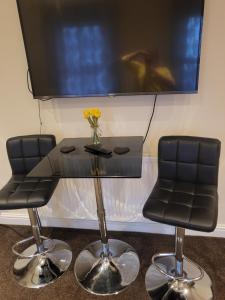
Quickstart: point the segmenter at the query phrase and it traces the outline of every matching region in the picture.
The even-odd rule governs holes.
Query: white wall
[[[144,149],[145,156],[157,157],[157,144],[160,136],[170,134],[180,134],[195,135],[220,138],[222,145],[219,182],[219,228],[225,228],[225,160],[224,156],[225,130],[225,38],[224,30],[225,26],[225,0],[206,0],[205,16],[203,37],[199,93],[195,95],[181,95],[159,96],[155,116],[147,142]],[[10,169],[6,155],[5,146],[6,139],[11,136],[36,133],[39,131],[38,110],[37,101],[33,99],[27,90],[26,81],[26,75],[27,65],[15,0],[1,1],[0,8],[0,154],[0,187],[4,184],[10,176]],[[90,130],[82,117],[83,108],[91,106],[98,106],[102,109],[103,115],[101,124],[104,136],[129,135],[144,135],[147,127],[149,116],[151,112],[153,100],[153,96],[135,96],[129,97],[78,99],[68,99],[54,100],[41,104],[43,123],[43,132],[54,133],[59,141],[64,137],[71,137],[90,136]],[[65,218],[79,218],[78,213],[67,214],[69,204],[80,212],[80,218],[92,219],[96,216],[91,213],[96,210],[94,204],[90,208],[90,197],[81,191],[81,187],[87,188],[90,183],[75,180],[61,183],[49,205],[50,209],[43,210],[43,214]],[[117,197],[123,204],[127,211],[132,212],[132,217],[136,212],[139,217],[137,222],[142,222],[141,213],[141,206],[145,201],[155,179],[156,171],[150,173],[153,168],[155,171],[154,160],[146,159],[144,165],[144,178],[136,182],[137,188],[142,187],[141,193],[128,193],[133,181],[126,183],[125,181],[116,187],[114,183],[109,183],[108,190],[112,192],[105,197],[113,202],[113,186],[117,191]],[[110,208],[107,206],[109,217],[115,221],[117,217],[110,212]],[[17,212],[10,212],[9,216],[16,216]],[[4,220],[4,212],[0,216],[0,222]],[[124,220],[130,220],[130,216],[123,216]],[[79,195],[76,193],[79,185]],[[16,223],[16,218],[11,220]],[[130,194],[130,200],[126,196]],[[21,217],[25,216],[19,212]]]

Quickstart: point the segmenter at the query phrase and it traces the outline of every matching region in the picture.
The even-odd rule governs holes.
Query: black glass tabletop
[[[71,178],[91,178],[98,177],[107,178],[111,177],[122,178],[140,178],[142,173],[142,163],[143,137],[101,137],[101,147],[113,152],[109,155],[96,155],[86,151],[84,146],[91,144],[91,138],[68,138],[64,139],[39,163],[28,175],[28,177],[48,177]],[[68,153],[62,153],[61,150],[68,150],[64,148],[73,146],[75,149]],[[125,152],[125,150],[129,152],[122,154],[119,152]]]

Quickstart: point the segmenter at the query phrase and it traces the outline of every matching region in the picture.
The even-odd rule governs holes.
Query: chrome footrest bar
[[[35,241],[34,237],[32,236],[16,243],[12,246],[12,252],[17,256],[21,258],[25,258],[28,259],[42,255],[44,255],[50,252],[54,249],[54,244],[52,241],[52,245],[47,249],[40,252],[37,251],[37,253],[30,255],[24,255],[17,251],[16,248],[24,244],[33,240]],[[48,240],[50,239],[44,236],[40,236],[41,239],[44,240]]]
[[[198,269],[200,273],[200,275],[194,278],[186,278],[184,281],[187,283],[195,282],[201,280],[204,276],[204,272],[202,268],[200,267],[201,266],[191,260],[185,256],[183,257],[191,264],[197,268],[198,268]]]
[[[152,259],[152,263],[159,272],[168,277],[172,279],[173,280],[177,279],[176,278],[175,276],[169,274],[162,269],[155,261],[158,257],[159,258],[164,257],[175,256],[175,253],[158,253],[154,255],[153,255]]]
[[[202,268],[196,263],[191,260],[185,256],[183,256],[189,263],[193,265],[199,270],[200,274],[199,276],[191,278],[179,277],[174,276],[170,274],[165,271],[159,266],[155,260],[158,258],[174,256],[175,260],[176,258],[176,253],[157,253],[159,254],[155,254],[152,258],[152,263],[159,272],[173,280],[179,280],[179,279],[186,283],[190,283],[195,282],[201,280],[204,276],[204,272]]]

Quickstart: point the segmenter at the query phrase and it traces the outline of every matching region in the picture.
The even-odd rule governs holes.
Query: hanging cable
[[[158,95],[156,93],[154,100],[153,107],[149,122],[147,130],[144,138],[143,143],[144,144],[147,138],[151,125],[154,115],[156,106],[157,99]]]
[[[42,125],[43,125],[41,113],[41,104],[39,99],[37,100],[38,102],[38,110],[39,122],[39,126],[40,130],[39,131],[41,135],[42,133]]]
[[[41,114],[41,105],[40,101],[42,100],[38,99],[37,98],[38,104],[38,109],[39,125],[39,131],[41,135],[42,133],[42,126],[43,124]],[[27,70],[27,87],[29,92],[33,95],[33,92],[30,85],[30,73],[28,68]],[[46,99],[45,101],[47,101]]]

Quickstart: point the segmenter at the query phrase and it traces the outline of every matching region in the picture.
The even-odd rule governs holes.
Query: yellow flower
[[[90,117],[90,113],[89,109],[87,109],[83,111],[83,115],[85,119],[88,119]]]
[[[90,115],[92,118],[94,114],[94,108],[91,108],[89,109]]]
[[[94,108],[93,111],[93,116],[97,118],[100,118],[101,117],[101,113],[100,109],[96,108]]]
[[[101,117],[101,112],[99,108],[89,108],[85,110],[84,109],[83,114],[85,119],[92,118],[94,117],[98,119],[99,118]]]

